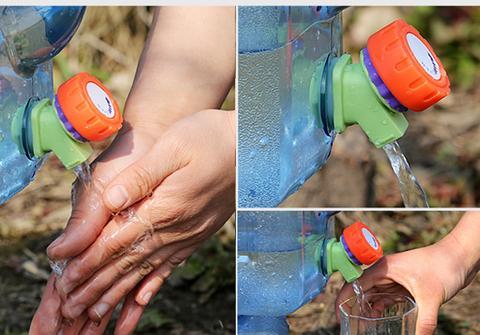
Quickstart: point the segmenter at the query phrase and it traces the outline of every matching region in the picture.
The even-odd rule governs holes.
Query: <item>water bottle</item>
[[[237,259],[238,277],[238,326],[239,334],[288,334],[288,328],[286,324],[286,316],[314,298],[326,285],[329,275],[339,270],[347,282],[351,282],[362,275],[361,264],[371,265],[382,256],[382,248],[372,231],[364,223],[357,222],[346,228],[338,242],[334,237],[332,213],[326,212],[274,212],[266,211],[264,212],[238,212],[238,254]]]
[[[333,132],[325,132],[314,114],[310,112],[309,96],[310,80],[314,73],[319,62],[330,55],[339,56],[342,50],[342,39],[341,18],[336,11],[327,7],[283,7],[241,6],[238,10],[238,46],[239,50],[238,67],[239,144],[238,149],[239,164],[238,187],[240,207],[272,207],[277,205],[287,196],[292,193],[311,175],[324,164],[330,153],[334,136]]]
[[[2,85],[1,98],[2,108],[0,112],[0,131],[2,138],[0,145],[0,203],[4,202],[27,185],[32,180],[44,157],[52,151],[67,169],[76,169],[80,172],[86,171],[87,161],[93,151],[89,142],[102,141],[114,134],[121,128],[123,118],[117,103],[107,88],[96,78],[86,73],[79,73],[60,85],[57,92],[53,95],[51,60],[66,44],[72,36],[84,13],[83,7],[7,7],[2,10],[0,24],[3,40],[0,58],[2,62],[0,81]]]
[[[75,32],[83,16],[85,8],[81,7],[17,7],[1,6],[0,11],[0,205],[21,190],[33,180],[36,171],[42,163],[42,159],[32,159],[21,153],[12,136],[11,129],[12,122],[18,108],[24,105],[33,97],[40,99],[46,98],[53,99],[52,66],[50,59],[63,49]]]
[[[239,147],[238,190],[239,206],[244,208],[277,206],[289,195],[296,191],[310,176],[326,163],[336,134],[344,131],[349,125],[359,125],[374,145],[379,148],[394,142],[405,134],[408,124],[405,114],[406,110],[423,111],[449,94],[449,81],[443,66],[430,45],[417,31],[402,20],[397,20],[378,31],[368,39],[366,48],[360,52],[360,63],[354,64],[350,54],[341,54],[342,29],[339,9],[324,10],[320,7],[239,7]]]

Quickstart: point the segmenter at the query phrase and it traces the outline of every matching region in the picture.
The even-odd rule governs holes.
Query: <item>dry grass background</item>
[[[24,190],[0,208],[0,296],[0,335],[14,335],[26,334],[30,320],[41,296],[41,291],[49,273],[49,268],[45,253],[46,247],[63,228],[70,214],[70,191],[74,176],[63,168],[55,157],[50,157],[33,182]],[[232,218],[219,233],[173,275],[151,304],[135,334],[184,334],[189,335],[234,334],[234,277],[235,265],[234,260],[235,230]],[[152,18],[152,7],[92,7],[88,8],[79,29],[69,44],[54,60],[54,81],[56,86],[80,71],[86,71],[100,78],[112,92],[122,107],[130,89],[137,65]],[[228,109],[235,108],[233,88],[222,107]],[[97,155],[108,143],[96,147]],[[113,334],[112,326],[106,334]]]

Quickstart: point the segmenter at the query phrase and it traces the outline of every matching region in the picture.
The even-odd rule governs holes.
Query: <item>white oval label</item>
[[[109,118],[113,118],[115,115],[115,111],[113,103],[110,98],[102,88],[93,82],[89,82],[86,86],[87,92],[90,99],[98,110],[104,115]]]
[[[408,33],[406,37],[407,38],[407,42],[411,50],[415,57],[418,62],[429,75],[435,80],[439,80],[441,76],[440,69],[439,65],[430,51],[420,39],[412,33]]]
[[[361,231],[366,240],[369,244],[370,246],[376,250],[380,247],[379,246],[376,239],[373,235],[368,229],[364,228],[362,228]]]

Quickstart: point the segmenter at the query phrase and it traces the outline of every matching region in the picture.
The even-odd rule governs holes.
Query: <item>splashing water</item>
[[[408,162],[402,152],[398,142],[395,141],[384,146],[383,148],[390,162],[392,168],[398,180],[401,194],[405,207],[429,207],[425,192],[414,175]]]
[[[55,274],[58,277],[62,276],[63,273],[67,265],[68,261],[66,260],[55,261],[49,260],[49,264],[52,270]]]
[[[75,167],[74,167],[73,171],[77,177],[78,181],[80,181],[84,187],[88,187],[91,185],[92,181],[92,175],[91,168],[88,162],[84,162],[79,165]]]
[[[94,211],[98,209],[102,197],[102,193],[98,185],[104,182],[97,178],[93,183],[92,172],[89,163],[85,162],[74,168],[74,172],[77,177],[76,181],[73,185],[71,198],[73,207],[76,206],[80,193],[86,190],[88,193],[88,198],[81,200],[87,202],[86,206],[89,210]],[[112,257],[115,259],[128,253],[133,254],[140,254],[146,251],[142,242],[153,237],[154,231],[154,227],[152,223],[141,218],[132,207],[130,207],[118,213],[111,213],[115,216],[119,215],[117,219],[121,220],[121,230],[132,224],[141,224],[146,228],[134,240],[130,247],[126,248]],[[68,264],[68,260],[59,260],[57,261],[49,260],[50,266],[52,270],[59,278],[63,273]],[[150,195],[149,198],[144,204],[144,208],[147,210],[153,200]],[[115,233],[105,238],[117,238]],[[87,222],[84,219],[82,224]]]
[[[371,313],[373,310],[370,304],[366,298],[363,289],[357,279],[352,284],[353,288],[356,298],[356,303],[359,307],[360,312],[360,316],[363,316],[368,317]]]
[[[92,185],[92,174],[90,166],[87,161],[73,168],[74,173],[77,177],[77,182],[79,183],[74,183],[71,194],[72,206],[75,206],[77,196],[78,192],[78,187],[83,188],[90,188]],[[59,278],[63,273],[68,264],[68,260],[49,260],[49,263],[52,270]]]

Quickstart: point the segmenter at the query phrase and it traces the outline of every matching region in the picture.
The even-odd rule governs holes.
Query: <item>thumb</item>
[[[133,204],[152,193],[155,188],[166,178],[171,174],[185,165],[182,153],[173,146],[159,140],[144,156],[121,172],[107,186],[103,194],[103,200],[106,206],[113,212],[118,212],[129,207]]]
[[[416,335],[433,335],[437,326],[438,315],[440,304],[427,297],[426,299],[417,299],[418,313],[416,325]]]

